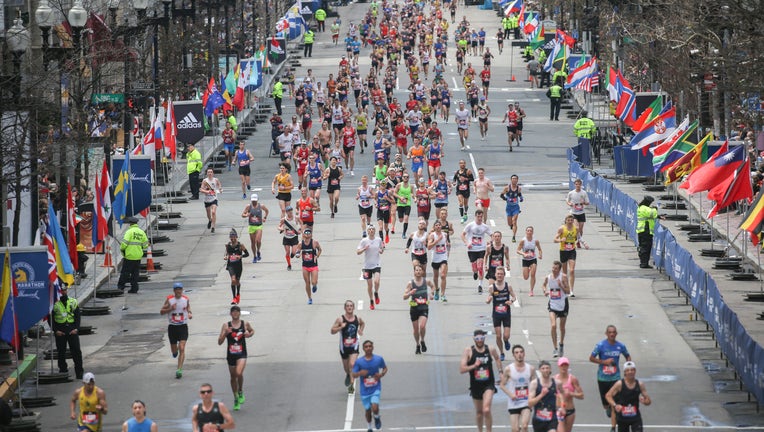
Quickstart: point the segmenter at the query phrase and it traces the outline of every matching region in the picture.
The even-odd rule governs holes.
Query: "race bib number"
[[[337,179],[332,179],[330,182],[331,185],[337,185],[339,184],[339,180]]]
[[[385,203],[387,204],[380,204],[379,206],[379,210],[384,211],[390,210],[389,209],[389,204]]]
[[[361,198],[363,199],[360,199],[360,206],[366,208],[368,208],[371,204],[370,200],[365,198]]]
[[[559,289],[551,289],[549,293],[550,297],[550,299],[559,299],[562,297],[561,290]]]
[[[615,375],[617,372],[617,367],[613,365],[603,365],[602,369],[602,373],[605,375]]]
[[[249,218],[249,220],[250,224],[257,225],[261,224],[261,218],[256,216],[253,216]]]
[[[423,248],[414,248],[413,253],[415,255],[424,255],[425,253],[425,249]]]
[[[446,253],[447,247],[446,249],[446,245],[442,244],[440,244],[435,246],[435,251],[436,253],[441,254]]]
[[[346,347],[350,347],[355,346],[357,338],[346,338],[344,339],[343,340],[343,345]]]
[[[547,422],[552,420],[553,416],[553,412],[548,410],[549,409],[544,409],[542,410],[537,410],[535,414],[535,416],[538,420]]]
[[[571,251],[575,249],[575,244],[573,243],[565,243],[564,248],[565,251]]]
[[[468,190],[468,188],[467,184],[460,184],[458,187],[458,189],[464,191]]]
[[[245,159],[247,160],[241,160],[239,164],[241,166],[248,166],[250,163],[249,159]]]
[[[577,211],[582,211],[584,209],[584,205],[582,204],[574,204],[573,208]]]
[[[506,314],[508,309],[507,305],[506,304],[502,304],[500,305],[496,305],[494,309],[496,313],[501,314]]]
[[[311,214],[312,213],[308,210],[303,210],[301,214],[302,215],[302,219],[306,219],[310,218]]]
[[[483,243],[483,238],[481,237],[472,237],[471,242],[472,245],[475,246],[481,246]]]
[[[318,184],[319,180],[319,178],[315,177],[311,177],[310,180],[310,184],[314,185]]]
[[[637,415],[637,411],[638,411],[637,407],[632,405],[628,405],[622,407],[621,415],[624,417],[633,417]]]
[[[436,199],[441,200],[445,200],[446,198],[446,197],[445,193],[441,192],[438,192],[436,195]]]
[[[503,265],[503,260],[501,259],[494,258],[490,260],[490,264],[488,264],[492,267],[499,267]]]
[[[230,345],[228,350],[230,354],[240,354],[243,352],[243,348],[242,345],[238,344],[235,343]]]
[[[98,424],[99,420],[99,414],[97,413],[91,412],[87,412],[82,415],[82,422],[83,424],[92,425]]]
[[[378,379],[372,376],[366,376],[368,377],[364,377],[363,382],[365,387],[372,387],[378,384]]]
[[[427,304],[427,299],[425,298],[415,298],[415,303],[418,305],[422,305]]]
[[[311,253],[302,253],[303,261],[309,262],[314,260],[314,255]]]
[[[474,378],[479,381],[485,381],[489,379],[490,377],[489,369],[479,368],[474,370]]]
[[[529,394],[528,392],[528,388],[526,387],[516,387],[515,390],[515,398],[518,399],[528,399]]]
[[[525,256],[526,259],[531,259],[535,258],[535,251],[526,251]]]
[[[459,126],[466,126],[467,124],[467,120],[463,119],[459,119],[458,122]]]
[[[174,323],[178,323],[182,324],[184,322],[184,318],[185,314],[183,313],[172,313],[171,317],[171,321]]]

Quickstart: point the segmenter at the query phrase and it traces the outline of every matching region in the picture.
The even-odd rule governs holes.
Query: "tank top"
[[[418,231],[412,234],[412,239],[411,250],[414,255],[424,256],[426,253],[427,231],[420,235]]]
[[[332,111],[332,123],[335,124],[343,124],[344,122],[344,116],[343,111],[341,107],[337,108],[333,107],[331,113]]]
[[[85,394],[84,388],[80,392],[78,399],[79,403],[79,408],[78,425],[81,427],[93,432],[101,430],[102,417],[101,412],[96,409],[96,405],[99,405],[98,394],[99,388],[95,385],[94,388],[90,395]]]
[[[469,192],[469,183],[473,180],[472,176],[468,175],[467,169],[462,170],[458,170],[455,175],[455,179],[457,184],[457,190],[463,192]]]
[[[436,161],[440,159],[441,147],[440,145],[431,144],[429,149],[428,158],[431,161]]]
[[[308,243],[302,242],[301,249],[302,267],[317,267],[317,251],[314,245],[313,239]]]
[[[513,190],[511,184],[508,189],[508,191],[505,195],[507,206],[514,205],[518,205],[518,203],[522,196],[522,195],[518,186],[517,189]]]
[[[556,414],[556,385],[553,379],[548,393],[534,406],[534,419],[543,422],[551,422],[554,418]],[[537,387],[535,397],[541,393],[542,384],[539,378],[537,378]]]
[[[232,328],[232,322],[228,321],[228,327],[233,331],[226,336],[227,346],[227,351],[228,355],[245,356],[247,355],[245,332],[245,324],[242,320],[239,328]]]
[[[447,240],[448,236],[441,228],[442,238],[434,244],[432,255],[432,263],[440,263],[448,260],[448,256]],[[432,233],[433,238],[437,238],[437,233]]]
[[[248,222],[250,226],[262,226],[263,222],[263,214],[261,205],[253,206],[250,203],[248,214],[249,212]]]
[[[364,189],[364,187],[360,185],[359,190],[359,196],[358,203],[359,207],[366,209],[372,207],[372,188],[368,186]]]
[[[528,240],[527,237],[523,238],[523,244],[522,249],[523,255],[522,259],[528,261],[536,259],[536,241],[535,236],[532,239]]]
[[[471,371],[470,378],[470,388],[478,388],[487,385],[494,385],[495,380],[492,362],[493,360],[488,346],[484,346],[484,350],[481,354],[474,345],[471,348],[472,353],[468,362],[468,366],[475,364],[478,359],[482,362],[478,367]]]
[[[206,424],[222,424],[226,422],[219,408],[218,402],[214,402],[211,410],[208,412],[203,411],[203,404],[199,403],[197,407],[197,422],[201,431],[203,427]]]
[[[342,320],[346,325],[342,329],[340,333],[340,351],[349,350],[353,350],[358,348],[358,318],[354,315],[352,321],[348,321],[343,314]]]
[[[411,156],[412,164],[419,164],[423,162],[424,158],[424,147],[420,146],[411,148]]]
[[[577,236],[577,227],[575,226],[570,230],[563,224],[562,231],[562,241],[560,244],[560,251],[570,251],[575,250],[576,246]]]
[[[389,211],[390,207],[390,203],[388,199],[389,194],[387,190],[382,191],[377,191],[377,209],[380,211]]]
[[[150,432],[151,428],[154,423],[150,418],[144,418],[144,422],[138,423],[134,417],[127,420],[127,424],[128,426],[127,430],[131,432]]]
[[[292,219],[284,218],[284,230],[283,234],[284,238],[289,239],[295,238],[297,236],[296,219],[293,215]]]
[[[430,194],[427,189],[423,190],[417,188],[415,196],[418,210],[422,212],[429,212],[431,207],[430,198]]]
[[[245,148],[245,150],[237,150],[236,153],[236,157],[238,161],[239,166],[249,166],[250,162],[250,158],[249,157],[248,152]]]
[[[237,242],[236,246],[230,243],[226,244],[226,252],[228,256],[228,264],[240,263],[243,254],[242,245],[241,243]]]
[[[548,277],[549,301],[549,308],[554,311],[563,311],[565,308],[565,304],[567,295],[562,288],[562,271],[555,279],[551,273]]]
[[[504,282],[504,286],[500,289],[497,289],[496,284],[492,285],[492,311],[493,315],[500,316],[505,316],[511,313],[509,305],[505,303],[510,300],[510,293],[507,282]]]
[[[374,176],[377,181],[377,182],[381,182],[385,179],[387,170],[387,166],[385,165],[381,165],[383,166],[376,165],[374,168]]]
[[[446,181],[436,180],[435,189],[435,197],[434,202],[437,204],[448,204],[448,182]]]
[[[169,325],[183,325],[187,323],[188,303],[189,299],[186,295],[182,295],[180,298],[176,298],[175,295],[168,295],[167,299],[170,306],[170,310],[168,317]]]
[[[397,200],[397,207],[411,207],[411,202],[412,186],[410,185],[402,184],[398,191],[398,195],[402,198]],[[405,202],[401,201],[405,198]]]
[[[310,162],[306,169],[308,173],[309,179],[309,187],[317,188],[321,186],[322,182],[322,174],[323,176],[322,170],[318,163],[314,163],[312,166]]]
[[[506,246],[503,243],[498,250],[493,247],[493,242],[489,247],[490,250],[489,255],[489,268],[495,269],[498,267],[504,267],[505,263],[505,256],[504,251]]]
[[[621,391],[616,395],[615,400],[617,403],[623,407],[620,413],[616,413],[617,421],[622,422],[620,421],[630,422],[639,420],[641,418],[641,414],[639,410],[639,397],[641,393],[639,381],[635,379],[635,386],[631,389],[627,387],[624,378],[621,381]]]
[[[409,302],[410,307],[415,308],[419,308],[420,306],[427,307],[428,303],[429,303],[428,296],[426,279],[423,278],[421,284],[417,285],[413,278],[411,281],[412,288],[416,290],[411,296]]]
[[[508,399],[508,408],[509,410],[527,407],[529,395],[528,390],[530,379],[530,373],[531,367],[526,364],[522,372],[518,370],[514,362],[509,365],[510,371],[510,378],[508,382],[508,386],[510,394],[513,394],[516,400]]]
[[[291,175],[288,172],[283,174],[277,174],[276,177],[277,189],[279,193],[291,193],[293,186]]]
[[[340,171],[339,167],[331,168],[330,166],[329,171],[328,180],[330,186],[334,186],[339,187],[340,185]]]
[[[312,203],[309,197],[304,200],[302,198],[298,200],[297,205],[299,213],[299,216],[302,222],[314,222],[314,215]]]

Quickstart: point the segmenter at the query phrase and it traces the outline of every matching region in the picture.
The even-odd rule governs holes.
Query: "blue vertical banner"
[[[150,156],[139,155],[137,156],[130,156],[129,172],[129,192],[125,208],[125,217],[137,215],[151,204],[152,200],[151,167],[150,165],[151,161]],[[117,184],[119,175],[124,163],[124,156],[115,156],[112,160],[111,174],[113,184]]]
[[[14,303],[18,326],[18,331],[24,331],[28,330],[48,314],[51,308],[49,291],[47,247],[42,246],[27,247],[9,248],[12,258],[11,267],[18,290],[19,295],[15,298]],[[0,261],[4,261],[6,249],[1,249],[0,254]]]

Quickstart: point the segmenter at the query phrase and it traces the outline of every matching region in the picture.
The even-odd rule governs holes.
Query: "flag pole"
[[[15,301],[13,287],[15,283],[11,269],[12,261],[10,247],[10,243],[6,243],[6,255],[8,262],[8,269],[9,273],[6,277],[10,277],[9,297],[11,308],[11,312],[13,323],[13,337],[11,344],[12,346],[15,338],[16,346],[14,348],[16,360],[16,373],[17,379],[15,385],[15,391],[19,406],[19,411],[20,415],[23,415],[24,409],[20,389],[20,385],[19,381],[20,375],[20,357],[21,339],[18,330],[15,308]]]

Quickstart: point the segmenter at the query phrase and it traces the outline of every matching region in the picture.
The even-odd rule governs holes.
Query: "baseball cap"
[[[560,366],[564,364],[570,365],[569,359],[566,357],[560,357],[557,362],[558,366]]]
[[[252,194],[251,197],[251,201],[257,201],[259,197],[258,198],[258,194]]]
[[[181,282],[175,282],[173,285],[173,289],[183,289],[183,283]]]
[[[291,206],[287,206],[285,209],[285,211],[292,211],[293,209],[293,207]]]
[[[628,362],[624,363],[623,369],[625,370],[631,368],[636,369],[636,365],[635,362],[631,361],[626,361]]]
[[[486,332],[484,330],[480,329],[476,329],[473,333],[473,336],[484,335],[486,335]]]
[[[93,373],[89,372],[88,372],[84,374],[82,380],[83,383],[90,383],[90,382],[95,380],[95,377]]]

